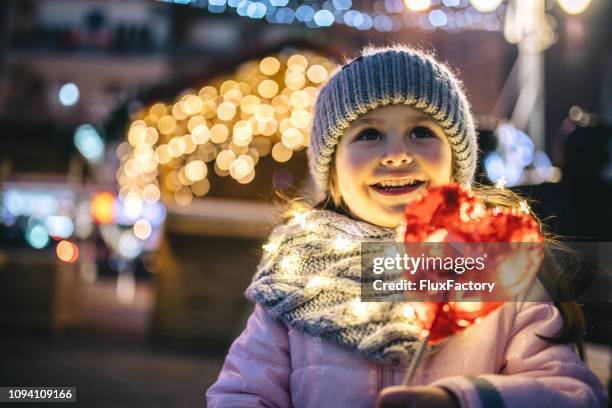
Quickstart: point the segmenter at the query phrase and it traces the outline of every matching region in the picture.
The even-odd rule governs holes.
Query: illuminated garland
[[[441,1],[423,0],[382,0],[361,2],[362,8],[358,10],[351,0],[335,0],[300,2],[292,0],[157,0],[163,2],[187,5],[208,10],[212,13],[223,13],[230,10],[242,17],[258,20],[263,19],[272,24],[303,24],[309,28],[323,28],[338,24],[364,31],[373,29],[382,32],[395,32],[408,28],[418,28],[426,30],[440,29],[452,32],[470,30],[501,31],[503,26],[502,22],[506,6],[499,0],[445,0]]]
[[[229,176],[241,184],[251,183],[255,176],[255,166],[260,158],[269,154],[278,162],[287,162],[295,151],[302,150],[308,141],[312,107],[319,88],[327,79],[336,66],[325,58],[309,52],[269,56],[258,61],[250,61],[240,66],[231,78],[218,78],[197,91],[187,91],[172,104],[156,103],[140,111],[133,117],[127,133],[127,141],[118,146],[117,155],[121,163],[117,176],[120,196],[127,202],[143,200],[150,204],[159,201],[163,190],[173,194],[177,204],[188,205],[195,196],[205,196],[211,187],[207,177],[209,170],[221,177]]]

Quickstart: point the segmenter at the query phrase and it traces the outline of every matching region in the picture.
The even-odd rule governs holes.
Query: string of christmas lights
[[[188,205],[194,198],[208,194],[210,183],[207,177],[209,170],[221,177],[229,176],[241,184],[251,183],[255,176],[255,168],[260,158],[270,154],[275,161],[282,163],[290,160],[295,151],[301,150],[307,145],[314,101],[319,88],[337,66],[327,59],[310,52],[298,53],[283,53],[248,62],[240,66],[232,77],[215,79],[198,90],[187,90],[171,104],[159,102],[145,108],[133,116],[127,135],[127,141],[120,144],[116,150],[121,165],[117,172],[120,196],[127,202],[143,202],[153,204],[159,201],[163,191],[170,192],[179,205]]]
[[[234,12],[239,16],[256,20],[264,20],[272,24],[302,24],[309,28],[325,28],[335,24],[344,25],[361,31],[374,30],[381,32],[395,32],[408,28],[418,28],[426,30],[442,30],[453,32],[471,30],[502,31],[506,6],[502,0],[389,0],[363,1],[344,0],[306,1],[288,0],[157,0],[163,2],[187,5],[207,10],[211,13],[219,14],[227,12]]]

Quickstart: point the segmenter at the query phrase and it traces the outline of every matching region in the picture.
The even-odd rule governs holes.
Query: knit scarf
[[[313,210],[298,215],[291,221],[278,227],[273,231],[253,280],[246,292],[247,298],[264,306],[272,316],[295,328],[315,337],[326,339],[347,348],[354,350],[378,364],[392,366],[407,365],[410,361],[418,342],[418,328],[405,314],[404,304],[396,302],[360,302],[361,242],[382,241],[393,242],[395,234],[394,230],[354,220],[334,212],[323,210]]]

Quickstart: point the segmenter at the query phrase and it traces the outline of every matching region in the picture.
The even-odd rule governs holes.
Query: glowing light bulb
[[[208,179],[205,178],[201,180],[194,183],[190,186],[191,190],[195,196],[200,197],[204,196],[205,195],[209,192],[210,188],[210,183]]]
[[[276,241],[271,241],[264,245],[263,244],[263,248],[265,252],[270,253],[276,252],[278,249],[280,244]]]
[[[363,317],[367,315],[368,311],[367,305],[359,300],[360,299],[356,299],[352,302],[351,307],[351,312],[358,317]]]
[[[105,147],[102,139],[96,129],[92,126],[88,124],[80,125],[75,131],[74,136],[74,141],[75,145],[81,154],[89,161],[93,163],[99,163],[103,161],[104,157],[104,151]]]
[[[228,121],[232,119],[233,119],[236,114],[236,106],[231,102],[225,101],[227,102],[222,102],[217,109],[217,115],[221,120]]]
[[[404,0],[405,3],[408,9],[412,11],[423,11],[428,9],[431,5],[431,0]]]
[[[30,227],[29,227],[26,233],[26,239],[33,248],[40,249],[44,248],[49,242],[49,237],[48,232],[44,225],[35,223]]]
[[[293,217],[293,222],[296,223],[300,225],[300,227],[305,228],[306,226],[306,220],[308,213],[306,212],[297,212]]]
[[[328,77],[328,73],[326,69],[321,65],[312,65],[307,70],[306,74],[309,80],[314,83],[319,84],[325,81]]]
[[[216,160],[216,164],[219,168],[221,170],[225,171],[229,170],[230,164],[234,161],[236,157],[235,153],[231,150],[222,150],[217,156]]]
[[[237,180],[241,179],[249,175],[249,174],[253,169],[253,165],[249,161],[244,159],[244,156],[241,156],[235,160],[230,164],[229,169],[231,177]]]
[[[471,5],[478,11],[484,13],[493,11],[499,7],[503,0],[470,0]]]
[[[73,243],[69,241],[63,240],[58,243],[56,249],[56,253],[59,259],[65,262],[70,263],[74,263],[78,259],[79,251],[77,246]]]
[[[247,146],[251,142],[253,133],[253,128],[250,122],[245,120],[240,121],[236,122],[233,128],[233,132],[232,139],[235,144],[239,146]]]
[[[351,241],[348,240],[342,237],[337,237],[334,242],[334,248],[339,251],[345,251],[351,248]]]
[[[416,315],[414,308],[410,305],[404,305],[402,309],[402,314],[404,318],[409,319],[413,319],[417,316]]]
[[[293,151],[282,143],[280,142],[274,145],[272,149],[272,156],[277,162],[282,163],[287,161],[292,157]]]
[[[590,6],[591,0],[557,0],[562,9],[567,13],[573,15],[581,14],[583,12]]]
[[[528,204],[525,200],[522,200],[519,204],[519,211],[525,214],[529,214],[530,212],[530,208]]]
[[[161,117],[157,125],[160,132],[161,133],[165,135],[170,135],[176,128],[176,119],[172,116],[168,115]]]
[[[132,259],[138,256],[142,250],[142,242],[138,240],[131,230],[125,230],[121,235],[119,239],[118,245],[119,253],[126,258]]]
[[[495,183],[495,187],[499,189],[505,189],[505,188],[507,184],[507,178],[506,180],[505,176],[501,176]]]
[[[311,119],[311,114],[303,109],[297,109],[292,112],[290,119],[291,125],[299,129],[306,129],[310,125]]]
[[[281,273],[288,274],[293,274],[296,266],[298,266],[298,263],[300,259],[298,255],[285,255],[280,262]]]
[[[143,188],[143,192],[142,194],[144,201],[148,203],[149,204],[153,204],[159,201],[161,194],[159,188],[154,184],[148,184]]]
[[[91,202],[91,212],[94,218],[98,223],[103,224],[108,224],[113,222],[115,214],[114,210],[115,202],[115,198],[111,193],[107,192],[103,192],[96,195]]]
[[[263,97],[268,99],[272,98],[277,94],[279,90],[279,86],[276,82],[272,80],[266,79],[259,84],[258,89],[258,93]]]
[[[316,276],[311,279],[308,282],[305,287],[307,289],[312,290],[316,290],[321,288],[326,282],[325,278],[318,276]]]
[[[152,231],[152,227],[149,221],[143,218],[136,221],[133,226],[133,231],[135,236],[141,240],[145,240],[151,236]]]
[[[190,95],[183,101],[181,106],[183,111],[189,115],[193,115],[199,113],[203,107],[203,103],[202,99],[198,96],[194,95]]]
[[[305,78],[304,73],[296,71],[289,71],[285,76],[285,83],[288,88],[292,90],[296,90],[302,88],[305,84]]]
[[[288,128],[282,132],[281,139],[283,144],[289,148],[294,149],[298,147],[302,144],[303,140],[303,136],[301,132],[297,129],[293,128]]]
[[[218,144],[222,143],[226,141],[229,135],[229,130],[227,126],[223,124],[215,124],[210,130],[211,134],[210,136],[210,140],[214,143]]]
[[[206,125],[202,124],[197,126],[193,129],[191,134],[192,140],[196,145],[201,145],[207,143],[210,138],[210,131]]]
[[[267,57],[263,59],[262,59],[259,65],[259,68],[262,73],[269,76],[276,74],[280,68],[280,63],[277,58],[271,57]]]
[[[206,177],[207,173],[207,168],[204,162],[200,160],[194,160],[190,162],[185,166],[185,173],[187,177],[192,181],[197,181],[201,180]]]
[[[257,96],[253,95],[247,95],[241,100],[240,105],[241,111],[248,114],[253,114],[255,110],[256,107],[260,104],[260,100]]]
[[[293,54],[287,61],[287,65],[290,70],[303,72],[308,65],[308,61],[306,57],[300,54]]]
[[[58,94],[58,98],[61,104],[62,105],[67,107],[75,105],[79,100],[80,94],[79,89],[76,84],[71,82],[63,85],[60,89]]]

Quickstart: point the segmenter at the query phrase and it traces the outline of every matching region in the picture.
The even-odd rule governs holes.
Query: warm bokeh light
[[[567,13],[573,15],[581,14],[583,12],[590,6],[591,0],[557,0],[561,8]]]
[[[92,199],[91,204],[91,213],[95,221],[101,224],[109,224],[113,222],[115,215],[114,213],[115,199],[112,193],[108,192],[103,192],[98,194]]]
[[[217,111],[217,115],[221,120],[228,121],[232,119],[233,119],[236,114],[236,106],[231,102],[225,101],[227,102],[223,102],[218,106]]]
[[[187,177],[192,181],[197,181],[201,180],[206,177],[207,173],[207,168],[203,161],[199,160],[194,160],[190,162],[185,166],[185,172]]]
[[[229,167],[232,161],[236,158],[235,153],[231,150],[222,150],[217,156],[216,160],[216,164],[219,168],[220,169],[225,171],[229,170]]]
[[[147,203],[152,204],[153,204],[159,201],[161,195],[160,190],[158,186],[154,184],[149,184],[144,187],[142,194],[143,198]]]
[[[307,76],[310,81],[316,84],[319,84],[323,82],[327,79],[328,75],[328,73],[324,66],[318,65],[313,65],[307,69]]]
[[[78,86],[71,82],[72,83],[67,83],[63,85],[60,89],[58,94],[58,98],[62,106],[66,106],[67,107],[75,105],[78,101],[80,96],[80,92]]]
[[[196,197],[201,197],[209,193],[211,186],[207,178],[209,171],[220,177],[230,176],[235,183],[246,184],[254,180],[256,167],[261,158],[272,153],[273,160],[282,163],[290,160],[294,152],[303,148],[308,141],[314,103],[318,89],[337,67],[327,59],[309,52],[285,52],[243,64],[232,74],[214,80],[196,90],[186,90],[170,103],[156,102],[134,114],[126,135],[126,141],[116,149],[121,166],[117,172],[119,196],[129,207],[131,219],[138,220],[145,204],[156,204],[164,195],[172,196],[178,205],[188,205]],[[134,229],[132,237],[142,238],[143,234]]]
[[[291,158],[292,154],[293,153],[291,149],[286,146],[282,143],[279,142],[274,145],[272,149],[272,157],[278,162],[282,163],[287,161]]]
[[[266,79],[259,84],[258,88],[258,92],[262,97],[267,98],[272,98],[278,93],[279,87],[278,83],[272,80],[268,79]]]
[[[490,12],[496,10],[502,2],[504,0],[470,0],[470,3],[477,11],[485,13],[486,12]]]
[[[202,125],[198,125],[194,128],[193,128],[191,136],[194,143],[198,145],[202,145],[209,141],[210,139],[210,131],[206,125],[204,124],[200,124]]]
[[[301,132],[297,129],[293,128],[287,128],[282,134],[281,138],[282,144],[291,149],[295,149],[301,145],[303,141],[303,136]]]
[[[170,134],[175,130],[176,126],[176,120],[173,116],[167,115],[159,119],[157,126],[158,126],[159,132],[165,135],[169,135]]]
[[[412,11],[423,11],[428,9],[431,5],[431,0],[404,0],[405,3],[408,9]]]
[[[236,145],[241,146],[248,146],[252,140],[253,132],[253,126],[249,121],[241,120],[236,123],[233,128],[233,141]]]
[[[75,244],[71,242],[66,240],[61,240],[58,244],[56,248],[56,253],[59,259],[64,262],[70,263],[74,263],[78,258],[79,252],[78,248]]]
[[[262,59],[259,65],[259,68],[262,73],[269,76],[276,74],[280,68],[280,63],[277,58],[271,57],[267,57]]]
[[[205,195],[209,192],[210,188],[210,182],[206,178],[204,179],[199,181],[192,184],[190,187],[194,195],[198,197],[201,197]]]
[[[218,144],[222,143],[226,141],[229,135],[229,130],[227,126],[223,124],[215,124],[211,129],[211,141],[217,144]]]
[[[176,201],[179,205],[183,206],[186,206],[190,204],[193,199],[193,195],[189,187],[183,187],[174,193],[175,202]]]
[[[272,106],[265,104],[263,104],[256,107],[254,111],[254,116],[255,120],[264,124],[270,122],[274,117],[275,112]]]
[[[152,231],[152,227],[150,222],[143,218],[136,221],[133,226],[133,231],[135,236],[139,239],[144,240],[148,239],[151,235]]]

